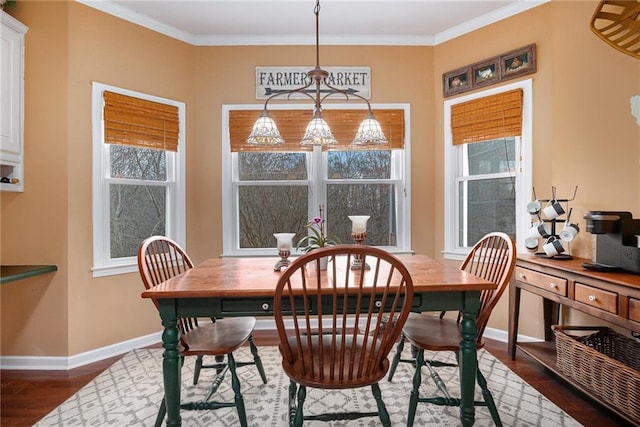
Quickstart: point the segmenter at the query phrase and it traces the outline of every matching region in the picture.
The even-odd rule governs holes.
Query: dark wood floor
[[[93,379],[121,357],[119,356],[67,371],[0,371],[1,386],[0,405],[0,423],[1,427],[18,426],[31,426]],[[605,427],[612,426],[627,427],[631,425],[605,408],[586,397],[525,355],[519,353],[515,362],[508,359],[505,343],[489,340],[485,348],[522,378],[586,427]],[[276,345],[277,337],[274,332],[257,331],[253,334],[258,345]]]

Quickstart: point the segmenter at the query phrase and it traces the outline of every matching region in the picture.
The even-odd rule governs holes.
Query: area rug
[[[35,425],[40,427],[51,426],[153,426],[162,397],[162,349],[138,349],[130,352]],[[581,426],[575,420],[525,382],[486,351],[479,350],[479,366],[487,378],[498,408],[504,426]],[[252,427],[287,427],[287,395],[289,380],[280,367],[281,358],[276,347],[260,347],[259,351],[268,377],[268,384],[263,384],[254,366],[246,366],[238,369],[247,413],[248,425]],[[305,413],[310,414],[325,411],[337,412],[345,410],[375,411],[375,401],[371,398],[370,387],[353,390],[335,390],[325,391],[308,388]],[[380,384],[383,398],[390,413],[392,425],[405,426],[413,368],[409,364],[403,363],[398,367],[392,383],[384,379]],[[235,408],[226,408],[213,411],[182,411],[182,426],[238,426],[239,422]],[[423,403],[418,405],[415,426],[460,426],[458,408],[441,407]],[[205,398],[214,373],[211,369],[203,371],[197,386],[192,385],[194,358],[188,358],[182,370],[182,401],[197,401]],[[304,426],[381,426],[379,418],[363,418],[358,420],[334,422],[308,422]],[[452,395],[459,396],[459,384],[457,368],[439,368],[438,372],[449,387]],[[229,401],[234,400],[228,374],[214,399]],[[475,426],[486,426],[494,425],[486,407],[477,407]],[[435,388],[425,368],[421,396],[433,394]],[[236,360],[251,360],[251,355],[246,347],[236,352]],[[437,360],[450,361],[456,360],[451,352],[434,355]]]

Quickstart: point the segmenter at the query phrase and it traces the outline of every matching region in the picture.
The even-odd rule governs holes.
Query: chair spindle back
[[[169,238],[164,236],[152,236],[145,240],[140,246],[138,250],[138,266],[145,288],[149,289],[186,271],[193,267],[193,263],[187,254],[176,242]],[[182,335],[198,327],[198,322],[197,318],[180,318],[178,321],[178,327]],[[181,341],[183,346],[188,350],[188,346],[182,339]],[[158,307],[157,301],[154,298],[153,302]]]
[[[460,269],[497,284],[496,290],[484,290],[481,295],[481,304],[476,321],[478,332],[477,336],[481,338],[492,310],[507,287],[515,266],[516,248],[512,240],[507,234],[500,232],[490,232],[474,245],[473,249],[467,256]]]
[[[361,245],[339,245],[314,250],[294,260],[282,274],[277,285],[274,301],[274,310],[284,364],[296,365],[302,383],[327,388],[351,387],[355,384],[370,384],[379,373],[381,364],[388,363],[387,357],[399,337],[411,307],[413,295],[413,284],[410,274],[401,261],[391,254],[378,248]],[[331,259],[326,270],[320,270],[320,260],[325,257]],[[353,268],[354,262],[369,265],[370,270]],[[285,326],[285,316],[288,322]]]

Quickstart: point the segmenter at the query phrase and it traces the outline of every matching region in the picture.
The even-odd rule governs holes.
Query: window
[[[302,147],[298,143],[311,116],[311,110],[290,110],[292,106],[279,104],[270,108],[271,115],[277,123],[286,142],[284,147],[250,147],[243,143],[262,107],[253,105],[223,106],[223,123],[229,124],[223,135],[223,255],[274,255],[276,243],[273,232],[295,232],[294,245],[304,236],[304,226],[309,219],[319,215],[319,206],[323,205],[326,224],[325,233],[338,237],[343,243],[352,243],[350,215],[370,215],[365,243],[398,252],[410,250],[409,141],[406,124],[409,111],[409,105],[394,105],[374,106],[375,113],[391,142],[382,149],[353,149],[349,144],[364,113],[361,109],[348,109],[343,105],[332,104],[324,109],[324,115],[337,139],[341,142],[338,147]]]
[[[93,237],[94,255],[93,276],[97,277],[137,271],[137,248],[143,240],[152,235],[166,235],[184,245],[185,236],[184,139],[184,103],[99,84],[94,82],[92,119],[93,135]]]
[[[462,259],[473,245],[485,234],[492,231],[502,231],[513,237],[519,249],[524,249],[524,240],[529,224],[529,217],[524,207],[530,199],[532,184],[532,89],[531,79],[445,101],[444,105],[445,181],[445,258]],[[489,118],[478,113],[483,110],[489,114]],[[465,115],[460,122],[457,114]]]

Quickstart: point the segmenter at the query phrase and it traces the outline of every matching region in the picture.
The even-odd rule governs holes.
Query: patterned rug
[[[35,426],[153,426],[162,397],[162,349],[139,349],[130,352],[40,421]],[[493,393],[504,426],[580,426],[576,421],[526,383],[486,351],[479,350],[479,363]],[[287,425],[287,395],[289,380],[280,368],[280,355],[275,347],[260,347],[259,351],[268,377],[268,384],[263,384],[254,366],[238,368],[249,426],[270,427],[282,427]],[[305,413],[310,414],[325,411],[338,412],[347,409],[362,411],[376,410],[369,386],[361,389],[325,391],[308,388]],[[401,362],[391,383],[385,379],[380,383],[383,398],[390,413],[393,426],[405,426],[413,367]],[[212,411],[182,411],[183,426],[239,426],[236,408],[225,408]],[[460,426],[458,408],[450,408],[421,403],[418,407],[415,426]],[[194,358],[187,358],[182,371],[182,402],[202,400],[215,373],[210,370],[203,370],[197,387],[192,385]],[[308,422],[304,426],[380,426],[379,418],[363,418],[347,422]],[[452,395],[459,396],[457,368],[438,368],[438,372],[449,387]],[[213,399],[233,401],[229,374]],[[487,409],[479,406],[476,410],[476,426],[493,426]],[[425,367],[421,396],[432,394],[435,389]],[[243,348],[236,353],[236,360],[252,360],[248,348]],[[437,354],[437,360],[450,361],[455,359],[451,352]]]

